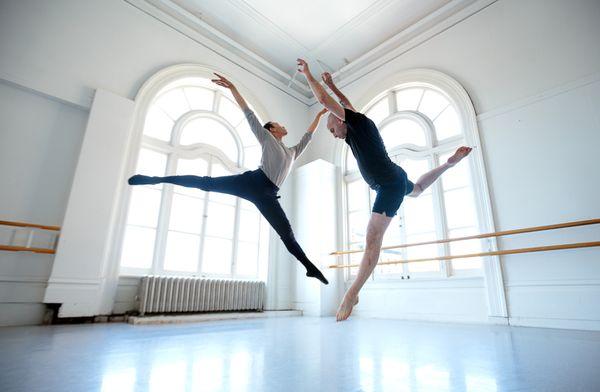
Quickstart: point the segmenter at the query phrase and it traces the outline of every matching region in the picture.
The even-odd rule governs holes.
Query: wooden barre
[[[572,227],[591,225],[600,223],[600,219],[590,219],[588,220],[582,220],[550,225],[530,227],[526,228],[509,230],[475,235],[422,242],[406,244],[381,247],[381,250],[386,250],[433,244],[437,244],[474,239],[480,239],[494,237],[527,233],[558,229]],[[339,255],[359,253],[363,253],[365,249],[358,249],[360,250],[337,251],[330,253],[330,255]]]
[[[448,260],[462,258],[469,258],[487,256],[505,255],[538,252],[569,249],[596,247],[600,247],[600,241],[595,241],[593,242],[586,242],[565,244],[544,246],[514,249],[493,251],[468,254],[443,256],[430,258],[411,259],[380,262],[376,266],[385,265],[391,265],[418,262]],[[330,265],[329,268],[348,268],[359,267],[359,264],[345,265],[339,265]]]
[[[0,220],[0,226],[24,227],[35,228],[52,231],[59,231],[62,229],[58,226],[54,226],[35,224],[21,222],[3,221]]]
[[[0,245],[0,251],[26,252],[40,253],[43,254],[55,254],[55,250],[54,249],[42,248],[33,248],[18,246]]]

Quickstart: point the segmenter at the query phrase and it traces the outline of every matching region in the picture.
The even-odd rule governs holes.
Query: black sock
[[[138,174],[133,176],[128,179],[128,183],[131,185],[139,185],[156,184],[159,182],[156,177],[147,176]]]
[[[311,263],[309,262],[311,264],[307,265],[305,263],[305,267],[307,268],[306,276],[315,278],[322,282],[323,284],[327,285],[328,281],[321,272],[318,268]]]

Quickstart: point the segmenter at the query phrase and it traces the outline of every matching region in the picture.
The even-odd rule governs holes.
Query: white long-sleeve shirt
[[[259,167],[273,183],[279,188],[289,174],[294,162],[302,153],[309,143],[312,137],[312,133],[308,132],[305,133],[298,144],[292,147],[285,146],[281,141],[277,139],[266,129],[260,123],[252,110],[246,109],[244,113],[251,129],[262,147],[262,152],[261,163]]]

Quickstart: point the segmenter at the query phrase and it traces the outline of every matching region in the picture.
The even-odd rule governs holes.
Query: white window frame
[[[464,143],[474,148],[467,161],[472,175],[472,187],[479,217],[479,232],[491,232],[495,231],[492,208],[475,111],[472,103],[466,91],[456,80],[441,72],[429,69],[413,69],[397,73],[374,84],[356,103],[355,107],[368,108],[371,103],[375,103],[387,94],[390,94],[400,88],[404,89],[413,87],[433,89],[445,95],[456,110],[462,123],[463,131]],[[482,267],[488,298],[489,316],[494,317],[507,317],[507,308],[500,259],[496,256],[489,256],[484,258]],[[349,240],[348,231],[347,209],[348,205],[346,185],[346,155],[349,149],[345,143],[340,144],[336,152],[336,159],[342,170],[341,182],[342,204],[343,212],[340,216],[342,232],[340,248],[345,247]],[[447,266],[443,276],[430,278],[434,280],[463,279],[473,278],[468,271],[458,271],[454,275]],[[491,238],[483,242],[483,251],[494,251],[498,249],[496,238]],[[395,93],[389,101],[391,117],[398,114],[395,101]],[[346,284],[353,280],[348,267],[344,274]],[[377,274],[373,274],[370,280],[389,281],[388,279],[376,279]],[[344,257],[344,263],[348,262],[349,257]],[[397,277],[393,281],[400,285]],[[438,181],[434,186],[441,187]],[[424,281],[430,279],[423,277]],[[441,197],[442,193],[436,192]]]
[[[210,80],[216,70],[196,64],[181,64],[164,69],[153,76],[142,87],[135,98],[136,104],[133,125],[133,135],[129,145],[129,157],[125,173],[134,173],[137,163],[138,155],[142,148],[162,153],[167,156],[165,175],[175,175],[177,168],[177,160],[181,158],[189,159],[198,158],[208,159],[209,174],[215,159],[233,173],[239,173],[248,170],[241,165],[244,159],[244,147],[237,131],[217,113],[218,104],[223,94],[217,90],[214,97],[212,110],[192,110],[184,114],[175,121],[170,141],[164,141],[143,135],[146,115],[155,98],[169,86],[173,88],[182,87],[178,82],[190,78],[198,77]],[[173,184],[163,184],[152,266],[148,268],[121,267],[119,262],[123,244],[129,201],[131,194],[131,187],[124,187],[115,232],[115,240],[117,263],[120,276],[140,276],[150,274],[186,276],[208,276],[212,278],[260,279],[266,281],[268,266],[257,265],[257,274],[253,276],[244,276],[235,273],[240,214],[242,209],[240,200],[236,197],[235,208],[235,224],[232,241],[231,274],[205,274],[201,272],[202,252],[200,254],[198,269],[194,272],[165,270],[163,267],[169,216],[173,194]],[[187,146],[179,146],[179,141],[186,124],[199,117],[209,118],[222,124],[233,136],[238,150],[237,159],[233,161],[217,148],[210,145],[199,143]],[[254,110],[260,118],[267,118],[266,113],[249,92],[242,92],[248,102],[252,102]],[[205,235],[202,229],[201,240],[201,252]],[[270,258],[270,244],[267,248],[267,262]],[[204,201],[204,213],[206,213],[208,197]],[[235,83],[239,88],[243,88],[240,83]],[[272,243],[271,234],[266,234]],[[259,237],[258,244],[263,240]],[[259,249],[259,255],[264,251]],[[204,219],[203,226],[207,225]]]

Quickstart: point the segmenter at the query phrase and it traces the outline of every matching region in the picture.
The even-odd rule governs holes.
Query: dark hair
[[[272,122],[270,121],[266,123],[262,126],[269,131],[270,131],[273,126]]]

